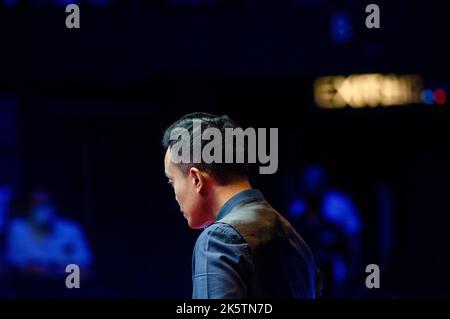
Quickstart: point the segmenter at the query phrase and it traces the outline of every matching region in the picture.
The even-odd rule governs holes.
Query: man
[[[50,194],[42,190],[36,190],[31,197],[31,207],[28,218],[15,218],[11,220],[8,233],[6,240],[6,260],[10,266],[25,274],[34,275],[44,278],[53,278],[57,279],[66,276],[65,269],[67,265],[73,263],[80,266],[83,273],[87,273],[92,261],[92,256],[82,228],[77,222],[63,218],[59,215],[56,207],[51,198]]]
[[[195,245],[192,262],[193,298],[316,298],[321,284],[311,252],[303,240],[283,217],[266,202],[261,192],[252,188],[248,179],[246,163],[207,163],[202,159],[199,164],[174,161],[175,155],[172,151],[180,141],[172,138],[172,131],[182,129],[189,133],[190,146],[197,142],[193,129],[194,120],[201,120],[202,127],[218,129],[224,137],[225,128],[235,128],[239,126],[227,116],[217,116],[205,113],[194,113],[184,116],[169,127],[164,134],[163,143],[166,150],[164,163],[166,175],[175,192],[175,197],[190,227],[195,229],[204,228]],[[201,148],[205,145],[200,140]]]

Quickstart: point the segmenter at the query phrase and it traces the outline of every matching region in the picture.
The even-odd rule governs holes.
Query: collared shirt
[[[261,192],[255,189],[249,189],[235,195],[225,203],[218,213],[216,221],[204,229],[195,244],[192,263],[193,295],[194,299],[243,298],[314,298],[316,294],[316,269],[312,255],[305,243],[285,219],[274,210],[265,200]]]

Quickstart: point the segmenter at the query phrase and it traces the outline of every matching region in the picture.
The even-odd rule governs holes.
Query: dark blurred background
[[[369,29],[365,27],[367,1],[352,0],[265,0],[51,1],[1,0],[0,11],[0,298],[49,297],[121,298],[189,298],[191,293],[191,252],[199,232],[190,230],[179,212],[173,193],[163,174],[162,131],[182,114],[197,111],[227,114],[246,127],[279,128],[279,170],[273,175],[252,174],[253,185],[262,191],[270,203],[301,229],[309,223],[298,222],[312,210],[329,217],[316,238],[306,238],[318,252],[323,250],[330,267],[325,298],[448,298],[448,1],[376,1],[381,13],[381,29]],[[322,76],[373,74],[417,75],[423,80],[418,101],[402,105],[328,109],[320,108],[314,98],[314,83]],[[83,263],[81,289],[65,288],[64,257],[73,253]],[[81,29],[66,29],[65,4],[78,3],[81,13]],[[378,264],[381,272],[381,289],[367,289],[364,283],[367,264]],[[310,186],[320,180],[320,204],[311,205]],[[51,217],[61,222],[49,230],[45,221]],[[64,253],[59,254],[53,242],[64,243]],[[37,235],[26,227],[39,224]],[[26,251],[35,260],[29,264]]]

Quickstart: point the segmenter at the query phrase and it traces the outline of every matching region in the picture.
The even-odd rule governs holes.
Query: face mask
[[[55,216],[55,211],[53,207],[49,205],[46,205],[35,208],[32,213],[32,217],[33,223],[34,223],[38,226],[41,226],[50,224],[53,220]]]

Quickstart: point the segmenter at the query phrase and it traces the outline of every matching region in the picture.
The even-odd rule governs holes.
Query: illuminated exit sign
[[[343,108],[347,106],[352,108],[383,107],[398,105],[416,104],[422,102],[423,80],[421,76],[417,75],[398,75],[390,74],[386,75],[378,74],[358,74],[360,75],[340,76],[330,76],[318,78],[314,84],[314,96],[315,102],[320,108],[327,109],[336,109]]]

